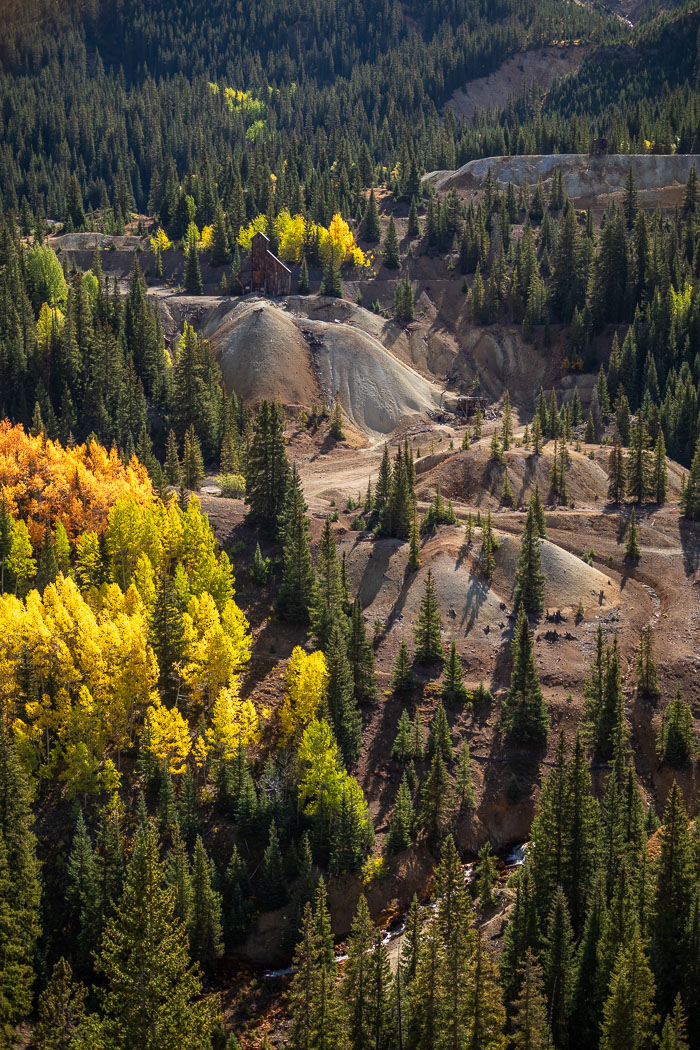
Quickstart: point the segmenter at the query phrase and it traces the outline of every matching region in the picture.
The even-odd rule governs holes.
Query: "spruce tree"
[[[600,1044],[601,1050],[645,1050],[654,1044],[655,1028],[659,1017],[654,1011],[655,987],[654,978],[648,963],[640,934],[634,931],[627,946],[620,952],[610,984],[608,997],[604,1005]]]
[[[203,285],[199,260],[199,252],[196,234],[193,230],[188,237],[186,249],[184,284],[185,292],[189,295],[201,295],[203,290]]]
[[[489,510],[485,521],[482,528],[482,563],[484,575],[488,581],[491,579],[495,570],[495,538],[493,533],[491,513]]]
[[[625,481],[624,464],[622,447],[617,440],[610,453],[608,461],[608,500],[613,503],[620,503],[624,497],[625,493]]]
[[[545,992],[548,1002],[548,1015],[555,1046],[564,1047],[568,1041],[568,1023],[571,1010],[574,974],[574,939],[566,899],[562,888],[558,887],[550,908],[542,954]]]
[[[351,925],[347,951],[348,959],[345,969],[342,988],[343,996],[347,1006],[351,1050],[364,1050],[365,1046],[373,1045],[372,1002],[370,986],[371,954],[374,930],[365,896],[361,894]]]
[[[310,291],[310,286],[308,266],[306,256],[303,256],[299,274],[297,290],[300,295],[308,295]]]
[[[400,783],[393,815],[391,819],[389,834],[387,838],[387,850],[392,853],[399,852],[410,847],[413,839],[415,824],[415,812],[405,772]]]
[[[658,991],[658,1002],[664,1013],[671,1010],[678,989],[682,984],[689,961],[688,948],[688,920],[692,903],[693,885],[691,878],[689,824],[682,793],[675,780],[669,793],[662,824],[651,930],[651,951]]]
[[[37,1022],[33,1030],[32,1046],[39,1050],[69,1050],[81,1044],[79,1040],[86,1016],[85,1001],[87,997],[87,989],[82,985],[74,981],[70,965],[62,956],[56,963],[46,988],[39,997]]]
[[[441,634],[442,628],[439,606],[431,569],[429,568],[424,581],[424,591],[421,601],[417,625],[414,633],[416,645],[415,659],[424,664],[431,664],[443,658]]]
[[[700,520],[700,435],[697,442],[690,469],[681,497],[681,505],[685,518],[692,520]]]
[[[681,769],[687,766],[695,756],[697,750],[692,711],[689,704],[683,700],[680,687],[674,697],[664,709],[657,739],[657,750],[660,762],[674,769]]]
[[[411,525],[409,540],[409,556],[408,563],[411,571],[416,571],[420,566],[420,534],[418,524],[417,514],[414,513]]]
[[[181,467],[179,459],[177,440],[174,430],[170,429],[168,436],[166,450],[166,456],[164,468],[165,475],[168,483],[174,486],[178,486],[181,481]]]
[[[412,662],[408,648],[404,639],[402,637],[392,671],[392,686],[395,693],[400,693],[409,691],[413,687],[414,681],[412,669]]]
[[[43,538],[39,556],[36,583],[37,588],[42,594],[47,585],[54,582],[58,574],[58,565],[56,559],[53,539],[50,526],[47,521],[44,527]]]
[[[512,647],[512,668],[510,688],[504,703],[502,717],[504,726],[508,734],[515,740],[529,746],[541,746],[546,742],[548,730],[549,717],[542,693],[534,660],[530,627],[524,610],[521,604],[518,613]]]
[[[328,643],[334,625],[344,625],[345,617],[343,610],[343,592],[340,563],[338,559],[336,541],[332,530],[330,517],[326,517],[320,541],[310,611],[311,629],[322,647]]]
[[[340,265],[338,260],[336,248],[331,246],[327,261],[324,267],[320,292],[323,295],[338,298],[342,298],[342,279]]]
[[[398,269],[400,265],[400,251],[398,238],[393,216],[390,219],[383,246],[384,264],[388,269]]]
[[[371,243],[375,243],[380,240],[381,230],[377,205],[374,191],[370,189],[370,192],[364,214],[363,225],[363,236],[365,240]]]
[[[666,502],[667,488],[667,480],[666,449],[663,431],[660,427],[654,451],[653,465],[650,488],[650,494],[656,504],[662,504]]]
[[[98,871],[90,839],[80,810],[77,822],[67,869],[66,910],[71,938],[75,945],[75,970],[87,979],[92,976],[92,955],[98,944],[97,937],[99,932],[100,892]]]
[[[625,560],[636,562],[641,558],[641,550],[638,543],[636,517],[635,509],[633,506],[626,535]]]
[[[392,757],[403,764],[413,757],[413,749],[411,735],[411,723],[407,710],[404,708],[401,713],[397,726],[397,734],[392,749]]]
[[[690,1045],[688,1041],[686,1016],[680,994],[678,993],[675,1000],[673,1012],[666,1016],[659,1045],[659,1050],[689,1050]]]
[[[207,1050],[215,1014],[211,1000],[202,997],[201,981],[197,969],[192,967],[188,956],[186,931],[174,917],[172,892],[165,887],[163,863],[159,860],[157,835],[151,820],[137,828],[133,853],[128,867],[124,892],[116,913],[105,929],[97,962],[97,970],[104,975],[106,986],[101,996],[104,1015],[105,1036],[114,1050],[126,1050],[138,1046],[143,1050],[177,1050],[184,1045]]]
[[[645,421],[640,412],[632,425],[630,430],[629,449],[626,461],[627,494],[632,497],[634,501],[640,504],[645,501],[650,493],[652,485],[652,469],[650,461],[650,454],[647,450],[648,444],[648,434]]]
[[[376,681],[374,651],[372,644],[367,637],[365,622],[360,601],[356,599],[352,606],[347,644],[348,657],[352,676],[355,701],[359,704],[369,703],[376,696]]]
[[[280,516],[285,508],[290,480],[290,468],[286,453],[282,407],[278,401],[270,403],[264,400],[260,404],[255,420],[253,436],[249,447],[246,477],[246,501],[249,506],[248,516],[251,522],[259,526],[268,534],[276,537],[280,521]]]
[[[451,762],[453,757],[453,748],[449,726],[445,710],[441,700],[439,701],[432,721],[428,741],[428,750],[431,755],[439,751],[446,763]]]
[[[653,648],[652,627],[648,625],[642,629],[640,641],[640,649],[635,668],[638,689],[641,694],[647,697],[655,697],[659,692],[657,671]]]
[[[441,690],[442,702],[450,706],[464,705],[468,699],[468,694],[463,681],[463,675],[461,661],[457,653],[454,639],[451,644],[449,656],[445,666],[444,675]]]
[[[535,507],[531,504],[528,509],[522,536],[520,556],[516,570],[514,598],[516,605],[521,601],[527,613],[532,614],[540,613],[544,606],[545,576],[541,569],[541,543]]]
[[[477,893],[482,911],[495,906],[497,902],[494,890],[497,880],[497,873],[494,856],[489,842],[486,842],[479,852],[479,861],[477,881]]]
[[[513,427],[511,401],[509,391],[506,390],[503,404],[501,432],[502,446],[504,452],[510,449],[513,439]]]
[[[409,210],[407,232],[409,237],[416,237],[420,235],[420,229],[417,204],[415,196],[411,198],[411,202]]]
[[[476,798],[474,790],[470,752],[468,744],[465,740],[459,750],[455,774],[455,799],[456,815],[460,814],[467,810],[474,810],[476,806]]]
[[[222,953],[221,904],[221,897],[212,884],[212,873],[209,859],[203,845],[201,837],[197,836],[194,851],[192,870],[192,909],[189,933],[192,957],[205,968],[211,967]]]
[[[339,390],[335,390],[334,401],[329,422],[329,434],[333,439],[337,441],[345,439],[345,433],[343,427],[343,416],[342,403]]]
[[[307,517],[307,508],[298,471],[295,465],[292,469],[285,507],[280,524],[280,529],[283,546],[283,571],[282,582],[276,604],[276,610],[283,619],[304,623],[308,621],[314,581],[310,549],[309,525]]]
[[[157,575],[155,599],[150,621],[149,640],[158,662],[159,685],[166,701],[172,701],[177,693],[179,681],[179,663],[184,654],[184,626],[180,601],[173,579],[162,567]]]
[[[428,775],[423,786],[421,793],[419,820],[431,844],[438,844],[447,828],[450,817],[449,778],[445,763],[440,750],[435,750]]]
[[[531,950],[528,946],[519,974],[520,993],[514,1003],[513,1018],[513,1045],[516,1050],[547,1050],[552,1044],[548,1023],[547,1006],[543,992],[543,979],[542,970]]]
[[[361,742],[362,729],[353,689],[353,676],[348,656],[345,635],[337,621],[332,627],[325,651],[328,673],[327,703],[334,734],[345,763],[349,767],[353,764],[359,753]]]
[[[192,424],[185,433],[181,477],[186,488],[198,493],[204,478],[204,466],[200,441]]]
[[[543,508],[541,501],[538,482],[536,483],[534,491],[531,496],[528,505],[528,509],[532,508],[532,511],[538,535],[542,538],[546,538],[546,521]]]

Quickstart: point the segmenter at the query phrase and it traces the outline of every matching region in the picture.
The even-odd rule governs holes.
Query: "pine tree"
[[[327,703],[334,734],[345,763],[349,767],[353,764],[359,754],[362,732],[361,721],[357,710],[353,688],[353,676],[348,656],[345,636],[337,621],[332,627],[325,651],[328,673]]]
[[[479,850],[479,863],[477,881],[477,893],[482,911],[495,906],[497,902],[494,891],[497,880],[497,873],[494,856],[489,841]]]
[[[513,439],[513,427],[511,403],[509,391],[506,390],[504,398],[502,417],[502,425],[501,429],[502,447],[504,452],[510,449]]]
[[[510,688],[504,704],[502,716],[505,729],[512,738],[526,745],[541,746],[546,742],[548,729],[549,717],[542,693],[535,664],[529,625],[524,609],[520,604],[518,613],[512,647],[512,668]]]
[[[650,492],[652,483],[650,455],[647,450],[648,442],[648,435],[645,422],[640,412],[631,427],[630,433],[629,446],[626,463],[627,494],[640,504],[645,501]]]
[[[55,555],[53,539],[50,527],[47,521],[44,527],[44,533],[38,563],[36,583],[37,588],[42,594],[47,585],[54,582],[58,574],[58,566]]]
[[[673,1012],[667,1016],[665,1020],[659,1045],[659,1050],[689,1050],[690,1045],[688,1041],[686,1016],[680,994],[678,993],[675,1000]]]
[[[327,261],[324,267],[320,292],[323,295],[338,298],[342,298],[342,279],[340,267],[335,247],[331,246]]]
[[[520,991],[514,1005],[513,1030],[513,1046],[518,1050],[547,1050],[551,1045],[551,1037],[548,1024],[546,1003],[543,992],[543,979],[542,970],[528,946],[519,974]]]
[[[549,914],[542,956],[543,961],[545,993],[548,1001],[548,1016],[555,1046],[565,1046],[568,1038],[568,1023],[571,1009],[574,974],[574,959],[573,934],[566,900],[562,888],[558,887],[553,900]]]
[[[420,534],[418,524],[417,514],[414,513],[411,525],[409,540],[409,558],[408,563],[411,571],[416,571],[420,566]]]
[[[316,894],[313,912],[310,904],[306,905],[303,917],[300,940],[294,953],[293,974],[289,995],[292,1017],[289,1039],[290,1050],[342,1050],[347,1040],[341,1003],[335,988],[336,966],[324,884],[321,879]]]
[[[482,564],[484,574],[487,580],[491,579],[495,570],[495,541],[492,526],[491,513],[489,509],[482,531]]]
[[[421,792],[421,801],[419,819],[422,827],[425,831],[430,842],[434,844],[439,842],[447,828],[450,817],[449,777],[441,751],[436,749],[433,756],[429,772]]]
[[[123,896],[115,915],[108,923],[103,936],[97,967],[108,984],[102,995],[105,1034],[110,1046],[118,1050],[139,1046],[143,1050],[175,1050],[183,1045],[204,1050],[208,1048],[214,1013],[211,1000],[202,999],[201,983],[197,969],[191,966],[188,954],[186,931],[173,915],[173,894],[165,887],[164,868],[158,856],[158,838],[152,822],[148,821],[137,829],[132,857],[129,864]]]
[[[428,742],[428,750],[431,755],[439,751],[446,763],[451,762],[453,757],[453,749],[448,721],[442,702],[439,700],[431,725]]]
[[[451,644],[450,653],[445,668],[441,691],[442,702],[450,706],[465,704],[468,699],[468,694],[463,681],[463,673],[460,659],[457,653],[454,639]]]
[[[374,191],[370,189],[370,192],[364,214],[363,225],[363,235],[365,240],[371,243],[375,243],[380,240],[381,230],[378,211]]]
[[[541,455],[543,448],[543,433],[539,417],[535,416],[532,426],[532,447],[534,455]]]
[[[166,456],[164,470],[166,478],[169,484],[177,487],[181,481],[181,468],[178,453],[178,448],[176,436],[172,428],[168,435],[166,450]]]
[[[354,1050],[364,1050],[365,1046],[373,1045],[372,1002],[370,986],[371,954],[374,930],[365,896],[361,894],[356,911],[351,924],[347,950],[348,960],[343,979],[343,997],[347,1005],[350,1039],[350,1047]]]
[[[306,516],[307,508],[298,471],[295,465],[292,469],[286,503],[281,522],[280,529],[283,546],[283,576],[279,595],[276,604],[277,611],[281,618],[303,623],[308,621],[309,611],[313,589],[313,573],[310,549],[309,524]]]
[[[413,757],[413,748],[411,736],[411,722],[407,710],[404,708],[401,713],[397,726],[397,734],[392,749],[392,757],[403,764]]]
[[[417,204],[415,196],[411,200],[409,211],[407,232],[409,237],[413,238],[420,235],[420,229]]]
[[[62,956],[54,966],[48,985],[39,998],[38,1011],[38,1019],[33,1032],[32,1045],[38,1050],[71,1050],[79,1044],[78,1039],[86,1016],[85,1003],[87,991],[83,985],[74,982],[71,967]]]
[[[622,448],[618,440],[611,450],[608,461],[608,500],[613,503],[620,503],[624,497],[625,493],[625,481],[624,464]]]
[[[651,932],[651,950],[658,991],[657,1000],[664,1013],[671,1011],[677,990],[682,985],[688,963],[688,925],[693,892],[690,864],[690,843],[688,819],[681,790],[674,780],[668,797],[660,835],[660,852],[656,870],[656,881]]]
[[[413,841],[415,822],[415,817],[412,799],[405,772],[400,785],[387,839],[387,850],[392,853],[399,852],[410,847]]]
[[[685,518],[692,520],[700,520],[700,436],[697,442],[690,469],[681,497],[681,505]]]
[[[404,639],[402,637],[392,671],[392,685],[394,692],[398,693],[407,692],[413,687],[414,681],[411,658],[408,648]]]
[[[173,579],[162,568],[157,575],[155,600],[151,616],[149,639],[158,661],[159,679],[159,686],[166,700],[171,701],[177,693],[179,678],[178,665],[184,654],[184,626],[178,596]]]
[[[375,489],[374,508],[380,515],[387,505],[392,483],[392,470],[387,443],[384,447]]]
[[[97,946],[97,935],[99,931],[100,891],[97,866],[81,810],[78,817],[67,871],[68,883],[66,893],[66,906],[67,918],[70,925],[71,937],[75,944],[75,967],[79,974],[87,978],[92,975],[92,955]]]
[[[601,1050],[645,1050],[653,1045],[655,1027],[659,1019],[654,1010],[655,985],[654,979],[645,954],[642,939],[638,932],[634,932],[627,947],[620,952],[610,984],[609,994],[604,1006],[600,1045]]]
[[[635,507],[632,509],[626,536],[625,557],[626,560],[637,562],[641,556],[641,550],[638,543]]]
[[[343,624],[345,617],[340,563],[338,559],[336,541],[332,530],[330,517],[326,517],[320,541],[310,611],[311,628],[322,647],[328,643],[334,624]]]
[[[523,531],[519,561],[516,569],[514,598],[516,606],[521,600],[527,613],[534,614],[540,613],[544,607],[545,577],[541,570],[541,541],[535,506],[530,502]]]
[[[211,967],[222,953],[221,898],[212,885],[212,874],[209,859],[204,848],[201,837],[197,836],[194,851],[192,871],[192,913],[190,925],[190,945],[193,958],[205,968]]]
[[[308,295],[310,291],[310,286],[308,266],[306,255],[302,259],[298,281],[298,286],[297,290],[300,295]]]
[[[467,810],[474,810],[476,806],[476,798],[474,790],[470,753],[468,744],[465,740],[459,750],[455,775],[455,803],[457,815]]]
[[[200,441],[192,424],[185,434],[181,477],[186,488],[198,493],[204,478],[204,466]]]
[[[176,828],[172,841],[172,845],[166,860],[166,882],[173,892],[174,898],[174,916],[176,920],[189,930],[192,917],[193,889],[189,860],[185,844]]]
[[[693,717],[691,707],[683,700],[680,687],[676,692],[673,700],[669,702],[663,713],[657,741],[657,752],[662,763],[676,769],[681,769],[688,765],[694,757],[697,749],[695,735],[693,728]]]
[[[431,569],[428,570],[424,583],[424,591],[421,601],[417,625],[414,633],[416,645],[416,658],[420,663],[431,664],[443,658],[441,637],[442,627],[439,608],[439,603],[436,592]]]
[[[359,599],[356,599],[352,606],[347,646],[348,656],[352,676],[354,696],[357,704],[369,703],[376,696],[376,681],[374,651],[372,644],[367,637],[364,617]]]
[[[230,260],[230,255],[226,225],[226,221],[221,203],[217,202],[212,225],[212,240],[210,256],[211,266],[216,267],[226,265]]]
[[[337,441],[345,439],[345,433],[343,427],[343,414],[342,403],[339,390],[335,390],[334,401],[329,423],[329,434],[333,439]]]
[[[640,649],[636,665],[636,674],[638,690],[643,696],[652,697],[658,695],[659,691],[656,664],[653,650],[652,631],[651,626],[647,625],[641,632]]]
[[[3,948],[0,960],[0,1035],[8,1047],[12,1045],[14,1026],[31,1012],[32,992],[36,943],[40,933],[39,912],[40,888],[35,837],[31,829],[32,821],[27,780],[13,742],[8,733],[5,719],[0,719],[0,942]]]
[[[390,219],[383,246],[384,264],[388,269],[398,269],[400,265],[400,254],[399,243],[393,216]]]
[[[199,261],[199,254],[198,243],[196,234],[193,230],[189,235],[187,242],[186,252],[184,282],[185,292],[189,295],[201,295],[203,290],[203,285]]]
[[[249,447],[246,477],[246,501],[249,506],[249,519],[271,535],[276,535],[279,527],[280,517],[286,505],[290,479],[290,468],[285,449],[282,408],[278,401],[270,403],[262,400],[255,419],[253,436]]]
[[[662,504],[666,502],[667,486],[666,447],[663,432],[660,427],[654,451],[654,456],[650,492],[652,499],[658,504]]]

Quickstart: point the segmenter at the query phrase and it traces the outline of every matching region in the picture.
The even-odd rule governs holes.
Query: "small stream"
[[[514,845],[503,858],[503,873],[509,874],[524,863],[529,842]],[[407,913],[399,917],[395,918],[383,932],[382,937],[382,944],[387,947],[403,937],[406,927]],[[274,979],[286,977],[292,974],[293,970],[292,966],[279,969],[270,969],[262,971],[262,978],[267,979]],[[478,873],[476,861],[463,864],[463,868],[465,885],[470,885],[475,879]],[[420,902],[419,907],[419,913],[435,912],[439,900],[428,902]],[[335,957],[336,964],[346,961],[349,957],[344,948],[336,952]]]

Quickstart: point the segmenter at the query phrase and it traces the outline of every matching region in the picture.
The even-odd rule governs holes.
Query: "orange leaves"
[[[61,520],[71,540],[88,529],[99,531],[104,527],[110,509],[121,496],[130,495],[140,502],[149,502],[152,497],[152,487],[145,468],[134,459],[125,467],[114,450],[109,453],[95,442],[65,449],[59,443],[30,435],[20,426],[13,426],[6,420],[0,423],[0,487],[12,516],[26,518],[33,543],[38,546],[41,541],[45,521]]]

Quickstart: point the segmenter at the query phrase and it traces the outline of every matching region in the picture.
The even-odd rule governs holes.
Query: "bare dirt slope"
[[[511,96],[517,97],[530,85],[534,84],[543,91],[548,90],[556,80],[569,73],[578,66],[589,51],[589,46],[552,46],[532,49],[512,55],[496,70],[488,76],[469,81],[464,87],[456,89],[448,104],[459,115],[470,122],[477,111],[505,105]]]
[[[526,182],[532,187],[541,177],[547,187],[555,170],[561,170],[566,191],[571,198],[587,206],[623,192],[625,181],[631,167],[640,195],[640,202],[645,208],[658,202],[666,205],[670,202],[666,191],[674,189],[679,197],[692,167],[700,167],[700,157],[696,155],[624,155],[590,156],[586,154],[499,157],[487,158],[472,161],[453,172],[433,172],[426,176],[440,190],[472,191],[480,187],[489,169],[500,188],[505,188],[509,181],[517,187]]]

